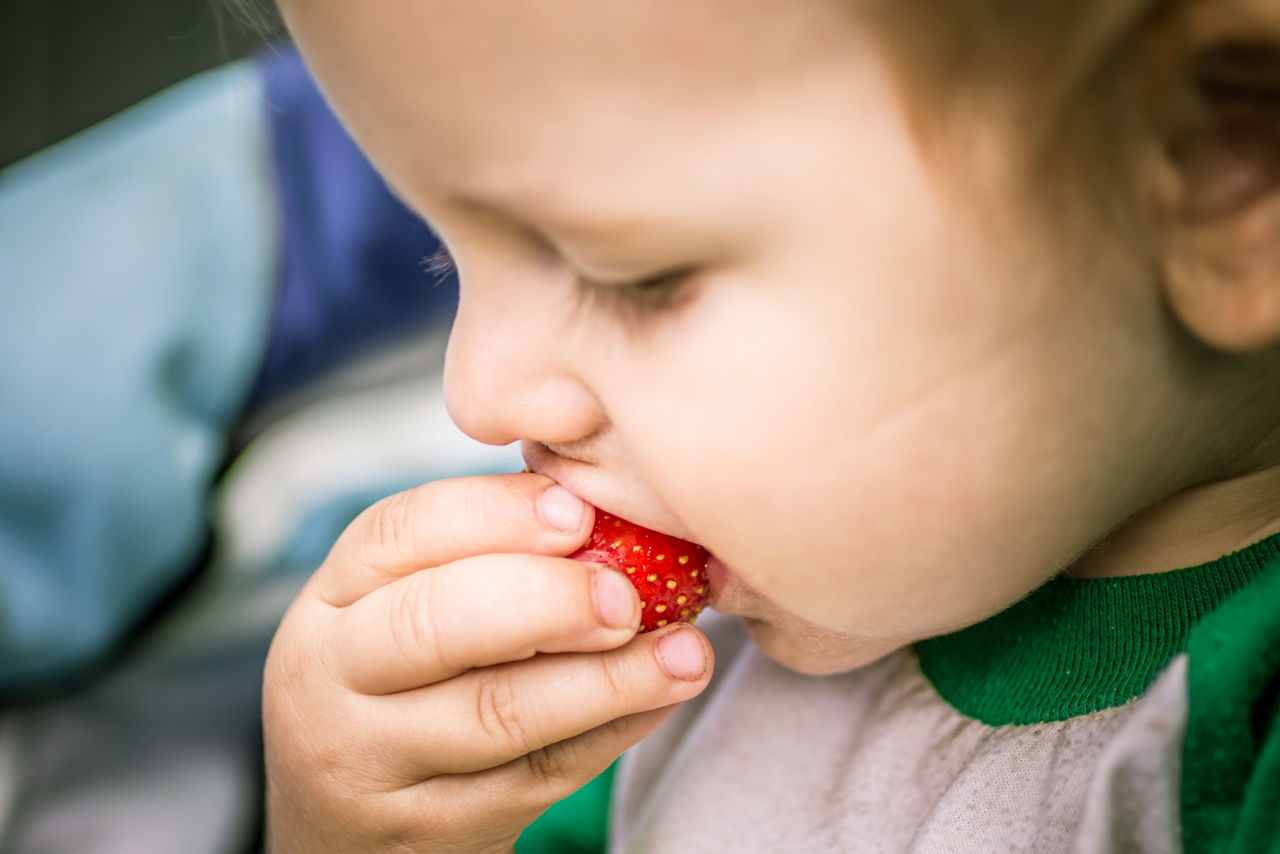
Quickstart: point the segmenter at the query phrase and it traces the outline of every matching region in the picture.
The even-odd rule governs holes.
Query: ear
[[[1145,52],[1147,101],[1161,140],[1155,155],[1159,206],[1163,224],[1162,256],[1166,300],[1185,327],[1208,345],[1227,351],[1253,351],[1280,344],[1280,5],[1271,0],[1193,0],[1181,3],[1152,33]]]

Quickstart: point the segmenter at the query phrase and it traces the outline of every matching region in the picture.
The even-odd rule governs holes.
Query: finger
[[[325,636],[335,677],[342,685],[360,694],[389,694],[441,682],[469,669],[529,658],[539,652],[594,651],[622,646],[639,627],[640,601],[628,579],[615,571],[561,558],[534,555],[508,554],[470,557],[405,577],[379,588],[348,607],[331,612]]]
[[[673,706],[613,720],[593,730],[492,769],[469,774],[436,777],[388,794],[387,807],[422,824],[422,816],[430,816],[434,825],[446,827],[448,834],[467,839],[486,838],[510,825],[517,834],[553,803],[570,795],[605,771],[622,753],[658,727],[677,708]],[[495,812],[500,812],[502,827],[495,827]]]
[[[566,555],[584,541],[594,519],[591,507],[543,475],[513,474],[466,477],[432,482],[385,498],[363,511],[342,534],[310,583],[319,598],[337,607],[347,605],[388,582],[418,570],[485,553],[520,552],[554,555]]]
[[[573,793],[604,771],[624,752],[660,726],[679,706],[675,705],[614,720],[577,737],[550,745],[489,772],[496,787],[506,792],[513,802],[536,808],[554,803]]]
[[[393,760],[399,763],[406,780],[420,780],[444,774],[459,774],[495,767],[605,725],[609,721],[682,702],[700,693],[709,681],[713,662],[711,648],[702,632],[682,624],[652,635],[641,635],[624,647],[601,654],[542,655],[524,662],[476,670],[431,688],[383,698],[384,707],[368,717],[374,725],[375,743],[396,746]]]

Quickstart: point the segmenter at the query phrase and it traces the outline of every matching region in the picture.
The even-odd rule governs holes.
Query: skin
[[[391,845],[503,851],[541,807],[578,786],[705,685],[712,664],[705,637],[687,626],[632,639],[636,604],[628,589],[603,591],[591,569],[560,558],[582,542],[591,522],[567,492],[628,519],[704,544],[716,555],[712,607],[740,617],[759,649],[785,666],[815,675],[850,670],[911,642],[986,619],[1065,569],[1096,576],[1169,570],[1210,559],[1280,529],[1280,426],[1259,392],[1277,381],[1276,358],[1226,358],[1205,349],[1170,310],[1159,274],[1110,240],[1091,248],[1087,272],[1056,238],[1000,155],[952,165],[925,160],[871,28],[840,2],[675,3],[656,17],[643,1],[452,4],[382,0],[379,15],[340,0],[289,0],[283,12],[319,81],[360,144],[403,199],[438,229],[458,263],[463,292],[446,365],[447,404],[459,427],[485,443],[521,442],[534,474],[433,484],[374,506],[352,526],[290,612],[273,646],[264,701],[273,839],[279,850],[372,850]],[[996,115],[951,127],[959,150],[1001,153],[1013,142]],[[567,532],[549,529],[557,506],[570,517]],[[626,613],[622,627],[606,628],[601,614]]]

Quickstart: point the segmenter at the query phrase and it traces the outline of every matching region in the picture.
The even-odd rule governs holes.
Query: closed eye
[[[583,276],[578,277],[578,295],[581,302],[605,311],[626,324],[637,327],[661,313],[676,308],[687,295],[687,284],[696,268],[685,266],[630,281],[602,281]],[[437,285],[457,273],[456,263],[449,249],[442,244],[436,251],[422,260],[423,267],[435,277]]]
[[[682,267],[631,281],[603,282],[584,277],[579,277],[579,293],[583,300],[629,324],[640,325],[660,314],[678,307],[688,295],[688,284],[696,270],[692,267]]]

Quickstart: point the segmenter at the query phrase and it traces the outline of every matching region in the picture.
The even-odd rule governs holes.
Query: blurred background
[[[0,4],[0,168],[91,125],[192,74],[245,55],[279,25],[271,18],[270,3],[259,3],[262,27],[251,26],[230,11],[230,0],[3,0]]]
[[[381,496],[444,476],[519,470],[518,451],[480,446],[456,431],[442,402],[441,364],[457,283],[427,263],[441,246],[428,227],[391,194],[330,112],[295,51],[280,41],[269,0],[0,0],[0,853],[19,854],[257,854],[263,818],[259,693],[266,648],[285,608],[349,520]]]

